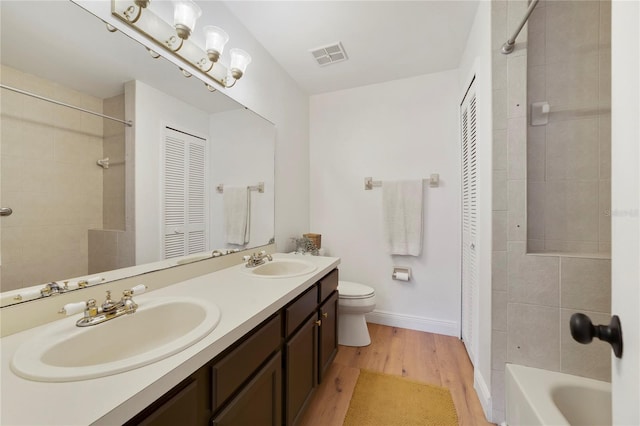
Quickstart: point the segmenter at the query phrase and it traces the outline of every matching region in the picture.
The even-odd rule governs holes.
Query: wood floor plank
[[[406,339],[405,350],[403,359],[404,369],[404,375],[409,378],[427,383],[438,385],[442,385],[439,366],[434,338],[432,334],[413,330],[406,330]]]
[[[323,381],[318,388],[316,394],[306,410],[299,424],[309,426],[339,426],[343,424],[356,383],[359,375],[360,369],[339,364],[334,362],[329,368]]]
[[[444,386],[450,390],[459,418],[459,424],[464,426],[483,425],[491,425],[486,420],[481,406],[473,387],[473,367],[468,358],[463,344],[458,338],[368,323],[372,344],[366,347],[358,348],[340,346],[338,353],[323,382],[318,388],[299,424],[303,426],[339,426],[343,424],[360,369],[366,369],[401,376],[428,383]]]

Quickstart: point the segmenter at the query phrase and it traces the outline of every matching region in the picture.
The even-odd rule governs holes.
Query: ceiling
[[[315,94],[339,90],[457,68],[480,0],[372,1],[241,1],[227,0],[226,4],[229,9],[299,85],[304,90],[310,94]],[[323,66],[318,65],[309,50],[341,41],[349,60]]]

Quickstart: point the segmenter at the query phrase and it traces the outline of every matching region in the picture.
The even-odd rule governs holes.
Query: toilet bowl
[[[339,319],[338,323],[339,333],[338,342],[340,345],[357,347],[368,346],[371,342],[365,318],[365,314],[373,311],[376,305],[375,300],[375,292],[373,288],[362,284],[346,281],[339,281],[338,289],[339,295],[338,308],[339,312],[338,315]]]

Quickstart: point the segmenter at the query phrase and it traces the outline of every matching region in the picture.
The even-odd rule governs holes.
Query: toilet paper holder
[[[411,268],[405,267],[393,267],[392,279],[396,280],[405,281],[410,281],[411,279]]]

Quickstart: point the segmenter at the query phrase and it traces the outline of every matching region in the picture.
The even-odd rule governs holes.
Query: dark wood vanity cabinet
[[[286,338],[285,349],[285,424],[289,426],[297,423],[317,386],[322,380],[324,374],[336,355],[338,347],[337,339],[338,279],[337,268],[325,276],[315,285],[285,307]],[[301,317],[305,318],[304,324],[297,329]]]
[[[321,325],[319,328],[318,363],[318,382],[321,382],[328,368],[331,364],[337,353],[338,349],[338,292],[334,291],[321,305],[318,312]]]
[[[337,352],[338,271],[336,268],[295,299],[213,359],[126,423],[126,425],[170,426],[178,424],[197,425],[233,426],[237,425],[268,426],[294,425],[298,422],[309,400]]]
[[[255,376],[227,406],[218,414],[214,417],[211,423],[214,426],[264,425],[282,425],[282,360],[281,353],[277,352],[266,365],[259,370]]]

